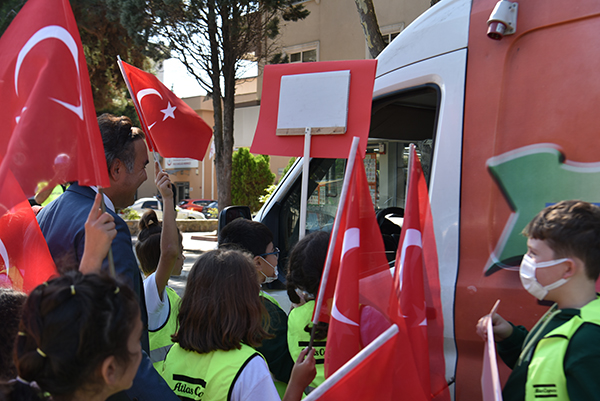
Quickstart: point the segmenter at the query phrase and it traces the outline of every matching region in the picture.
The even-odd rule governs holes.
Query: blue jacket
[[[85,239],[85,223],[93,204],[96,193],[93,189],[74,183],[59,197],[41,210],[37,215],[37,219],[48,245],[52,257],[61,270],[77,269],[83,255]],[[115,213],[106,209],[114,218],[117,231],[117,235],[111,245],[114,258],[116,272],[119,277],[127,282],[134,290],[138,297],[144,329],[141,341],[144,352],[143,357],[132,387],[127,393],[130,399],[147,400],[152,400],[156,399],[177,401],[178,399],[153,367],[147,355],[149,348],[147,328],[147,315],[142,278],[133,251],[130,232],[126,223]],[[108,399],[129,399],[122,392]],[[102,269],[108,269],[108,262],[106,258],[103,263]]]

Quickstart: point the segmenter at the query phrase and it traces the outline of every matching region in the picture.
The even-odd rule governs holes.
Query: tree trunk
[[[219,63],[219,44],[217,38],[217,19],[214,1],[207,1],[208,15],[208,31],[211,54],[211,65],[210,76],[213,90],[212,97],[215,123],[214,128],[215,162],[217,188],[219,211],[231,204],[231,156],[232,149],[227,153],[225,133],[223,115],[222,98]]]
[[[358,11],[369,51],[372,58],[376,58],[379,54],[386,46],[379,28],[375,11],[372,0],[355,0]]]
[[[231,193],[232,159],[234,140],[234,121],[235,99],[235,62],[236,58],[231,29],[232,17],[229,7],[236,7],[236,5],[228,6],[222,3],[220,15],[222,27],[222,53],[223,57],[222,66],[222,73],[224,85],[224,91],[222,95],[223,103],[223,142],[222,146],[223,158],[221,166],[221,180],[219,184],[224,186],[223,191],[219,185],[219,209],[228,206],[232,204]]]

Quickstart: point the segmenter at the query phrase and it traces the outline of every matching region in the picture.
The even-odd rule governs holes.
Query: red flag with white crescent
[[[38,285],[57,273],[54,263],[33,211],[29,203],[13,175],[9,172],[0,189],[0,286],[11,288],[28,293]]]
[[[195,111],[160,82],[157,77],[121,61],[119,61],[132,97],[145,132],[149,137],[149,146],[163,157],[173,157],[190,158],[203,161],[212,136],[212,130],[200,116]]]
[[[448,388],[445,377],[445,361],[443,349],[443,316],[441,307],[439,273],[435,237],[426,181],[415,148],[411,147],[412,156],[403,225],[396,258],[396,267],[394,275],[394,293],[390,300],[389,316],[395,319],[403,319],[407,327],[411,348],[423,390],[432,395],[432,399],[450,400]]]
[[[358,152],[350,179],[344,211],[341,217],[340,228],[334,253],[340,255],[338,259],[332,260],[332,266],[328,278],[328,283],[332,283],[335,289],[334,294],[318,294],[325,297],[324,305],[331,305],[327,343],[325,357],[325,372],[328,377],[362,349],[366,344],[365,338],[373,339],[390,326],[389,320],[382,315],[387,309],[391,286],[391,276],[379,227],[376,219],[363,163]],[[326,301],[331,296],[334,300]]]
[[[94,108],[87,66],[76,23],[68,0],[28,0],[0,39],[0,118],[3,127],[0,133],[0,155],[4,156],[0,169],[0,184],[10,170],[16,178],[27,197],[33,196],[38,186],[53,186],[70,181],[78,181],[83,185],[110,186],[102,141]]]

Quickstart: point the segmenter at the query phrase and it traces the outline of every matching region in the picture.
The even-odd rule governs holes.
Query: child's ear
[[[101,374],[103,379],[108,386],[114,385],[118,380],[118,371],[117,362],[114,356],[111,355],[104,360],[101,366]]]
[[[566,279],[571,277],[576,274],[578,270],[581,270],[582,274],[585,274],[585,268],[583,263],[580,259],[576,258],[570,258],[565,262],[567,266],[567,269],[563,275],[564,276],[562,277]]]
[[[253,260],[254,262],[255,268],[258,270],[256,271],[261,270],[262,266],[261,267],[261,262],[262,258],[259,256],[255,256]]]

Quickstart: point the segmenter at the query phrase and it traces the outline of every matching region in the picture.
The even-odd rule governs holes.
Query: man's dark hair
[[[546,241],[547,245],[553,250],[556,258],[576,257],[583,261],[588,279],[597,280],[600,274],[600,207],[578,200],[568,200],[546,207],[524,228],[523,234],[530,238]]]
[[[219,234],[218,241],[219,247],[226,244],[235,244],[252,253],[254,257],[265,253],[269,243],[273,242],[273,235],[267,226],[259,222],[254,221],[242,218],[238,218],[225,226]]]
[[[134,141],[144,138],[144,134],[139,128],[133,127],[133,123],[129,117],[125,116],[118,117],[107,113],[105,113],[98,117],[98,123],[102,137],[107,166],[109,171],[116,158],[123,162],[128,172],[133,171],[135,160],[135,150],[133,144]]]

